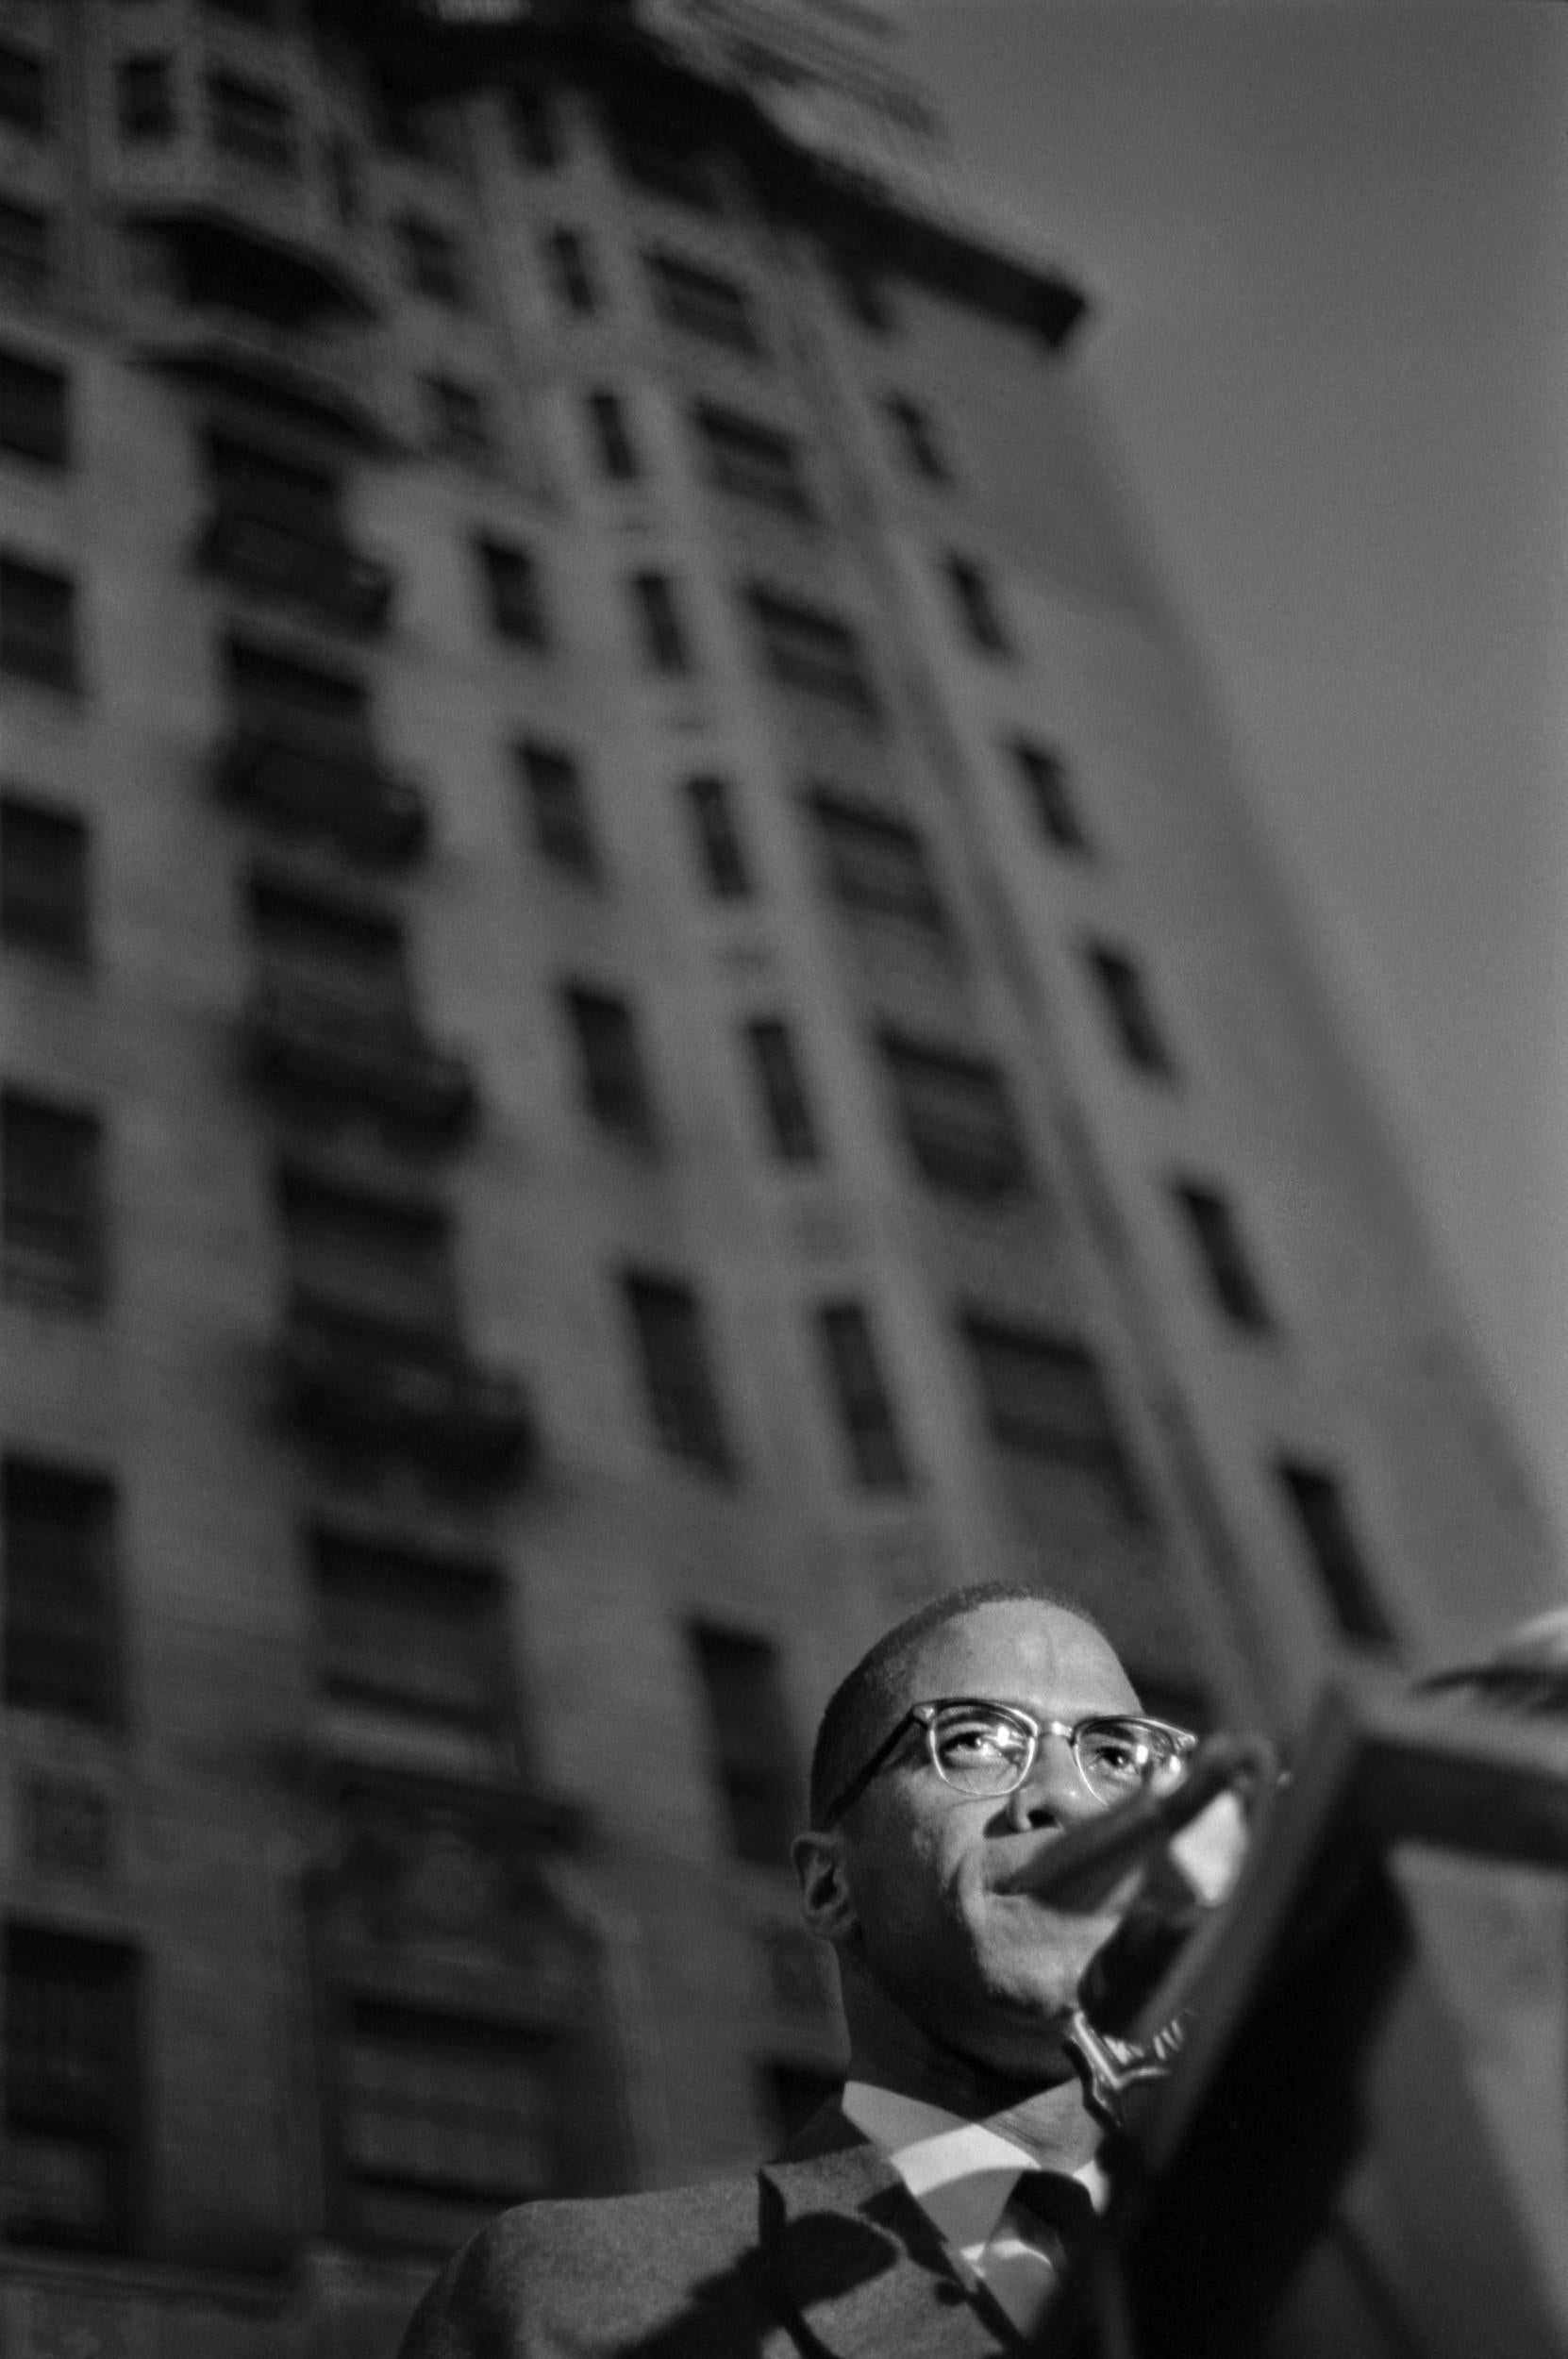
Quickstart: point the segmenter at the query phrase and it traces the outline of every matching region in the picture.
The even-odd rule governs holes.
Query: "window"
[[[933,881],[924,839],[911,825],[868,806],[851,803],[825,790],[815,790],[808,799],[825,858],[829,886],[838,897],[854,908],[906,919],[936,931],[945,928],[945,913]]]
[[[803,1078],[789,1029],[781,1020],[761,1018],[747,1025],[743,1033],[770,1144],[776,1157],[785,1163],[810,1163],[819,1160],[819,1145]]]
[[[357,1015],[404,1028],[411,1023],[404,939],[399,920],[390,912],[309,892],[263,874],[251,878],[247,896],[254,933],[268,984],[295,1003],[311,1001],[339,1014]]]
[[[545,2036],[512,2026],[359,1999],[348,2003],[341,2045],[342,2145],[349,2231],[356,2241],[444,2256],[504,2207],[549,2193],[558,2182],[552,2046]]]
[[[0,795],[0,938],[6,945],[75,961],[84,960],[88,951],[87,828],[77,816],[11,794]]]
[[[611,109],[606,123],[612,155],[623,176],[654,194],[700,210],[716,210],[718,199],[712,159],[695,125],[623,105]]]
[[[1395,1634],[1371,1577],[1338,1480],[1326,1467],[1283,1457],[1276,1462],[1276,1473],[1312,1568],[1341,1634],[1355,1643],[1379,1647],[1393,1646]]]
[[[467,298],[457,242],[448,230],[420,216],[407,215],[395,225],[406,284],[415,292],[451,307],[461,307]]]
[[[391,71],[382,71],[375,79],[372,92],[375,138],[378,145],[388,152],[416,162],[439,165],[443,162],[441,119],[427,91]]]
[[[724,778],[705,774],[689,778],[684,785],[704,878],[712,894],[721,898],[741,898],[752,892],[750,874],[737,826],[732,791]]]
[[[909,470],[934,483],[944,484],[951,480],[950,471],[939,443],[929,413],[922,406],[904,395],[887,396],[883,408],[892,427],[898,454]]]
[[[511,1714],[504,1592],[494,1568],[318,1529],[308,1536],[317,1614],[321,1682],[325,1696],[356,1728],[470,1753],[475,1766],[503,1766],[510,1749]]]
[[[909,1145],[922,1175],[935,1186],[981,1196],[1011,1193],[1026,1184],[1027,1173],[1023,1146],[1002,1074],[992,1062],[931,1047],[887,1032],[880,1041]]]
[[[398,1335],[423,1348],[445,1347],[456,1333],[456,1305],[450,1264],[448,1221],[441,1207],[425,1200],[393,1196],[330,1181],[291,1166],[280,1175],[279,1198],[291,1274],[297,1297],[317,1314]]]
[[[322,750],[369,750],[370,739],[368,696],[364,682],[358,678],[278,654],[269,647],[233,640],[225,650],[230,691],[240,724],[265,735],[279,732],[291,737],[306,736]]]
[[[471,463],[485,465],[494,458],[494,440],[486,402],[476,390],[441,376],[423,380],[427,430],[434,450]]]
[[[1150,1075],[1170,1076],[1174,1070],[1173,1061],[1141,969],[1130,956],[1102,944],[1091,944],[1084,954],[1119,1047],[1128,1062]]]
[[[515,87],[509,94],[509,119],[514,154],[520,162],[531,170],[551,170],[561,161],[561,143],[559,119],[552,95],[542,88]]]
[[[89,1307],[100,1297],[103,1280],[100,1187],[101,1129],[94,1115],[8,1089],[0,1098],[0,1270],[7,1294],[53,1306]]]
[[[171,138],[176,125],[171,61],[165,55],[142,55],[124,58],[117,64],[115,80],[117,123],[120,136],[126,143],[158,142]]]
[[[0,125],[35,138],[44,138],[52,127],[48,71],[44,58],[36,51],[17,47],[8,42],[0,42]]]
[[[599,875],[600,864],[579,763],[574,756],[559,748],[528,741],[517,748],[514,754],[531,823],[534,845],[543,858],[588,879]]]
[[[798,1828],[799,1777],[791,1737],[776,1649],[769,1640],[745,1632],[696,1622],[688,1632],[705,1705],[710,1762],[724,1807],[730,1848],[738,1859],[764,1866],[788,1865],[791,1842]]]
[[[557,297],[565,309],[580,316],[589,316],[599,309],[599,294],[588,243],[580,232],[565,227],[550,232],[542,243],[547,273]]]
[[[766,666],[782,684],[871,713],[876,710],[876,698],[864,655],[856,632],[838,617],[755,587],[747,594]]]
[[[1007,1447],[1086,1468],[1103,1477],[1124,1514],[1137,1514],[1136,1496],[1098,1370],[1088,1349],[1076,1341],[970,1313],[962,1322],[993,1438]]]
[[[998,611],[989,579],[980,567],[971,560],[950,556],[946,560],[945,569],[961,624],[973,645],[985,652],[997,655],[1010,653],[1010,644]]]
[[[301,464],[298,460],[219,431],[207,437],[206,457],[214,490],[221,501],[318,541],[336,542],[341,538],[339,478],[330,469]]]
[[[8,554],[0,554],[0,670],[50,686],[68,689],[77,686],[75,634],[75,588],[69,577]]]
[[[55,465],[64,465],[69,456],[68,384],[64,371],[12,351],[0,351],[0,449]]]
[[[14,1924],[6,1927],[4,1945],[5,2157],[5,2238],[12,2243],[110,2253],[126,2253],[134,2241],[136,2090],[136,1953],[118,1944]]]
[[[627,481],[636,479],[641,472],[625,404],[617,393],[598,390],[588,396],[588,414],[599,464],[604,474],[612,480]]]
[[[1059,849],[1077,852],[1088,850],[1088,840],[1071,792],[1066,765],[1059,755],[1026,739],[1013,740],[1010,750],[1036,822],[1044,837]]]
[[[709,1368],[701,1310],[693,1290],[684,1282],[631,1272],[623,1282],[655,1430],[663,1449],[723,1473],[731,1469],[731,1455]]]
[[[868,263],[859,258],[840,254],[834,258],[835,274],[845,308],[858,324],[880,334],[891,333],[894,324],[884,280]]]
[[[483,539],[476,544],[491,624],[498,635],[516,644],[542,648],[547,642],[547,634],[539,568],[532,555],[518,545]]]
[[[1224,1196],[1211,1186],[1193,1181],[1175,1182],[1171,1192],[1190,1231],[1202,1268],[1216,1300],[1233,1325],[1256,1330],[1265,1330],[1272,1324],[1268,1307],[1247,1256],[1233,1212]]]
[[[111,1723],[119,1714],[114,1488],[106,1479],[18,1456],[8,1456],[0,1471],[0,1501],[4,1546],[4,1696],[8,1705],[95,1723]]]
[[[576,1047],[583,1102],[593,1119],[605,1127],[643,1143],[652,1136],[653,1120],[632,1009],[623,996],[581,987],[569,987],[562,998]]]
[[[36,209],[8,199],[0,199],[0,293],[36,302],[48,294],[54,275],[53,223],[49,216]]]
[[[692,655],[677,601],[676,585],[669,576],[657,572],[643,572],[629,577],[628,586],[638,634],[646,661],[652,669],[669,675],[685,675],[693,669]]]
[[[274,173],[292,174],[298,162],[295,130],[292,109],[283,94],[274,88],[228,74],[216,74],[209,77],[208,90],[213,141],[220,149]]]
[[[808,516],[812,512],[796,443],[787,435],[710,405],[702,405],[695,413],[695,423],[706,452],[710,478],[720,489],[797,515]]]
[[[819,1313],[819,1333],[828,1378],[856,1479],[865,1488],[902,1491],[909,1486],[909,1472],[892,1406],[880,1371],[865,1310],[856,1302],[826,1305]]]
[[[647,258],[656,297],[663,315],[675,327],[747,355],[759,354],[761,346],[745,291],[739,283],[666,253],[656,252]]]

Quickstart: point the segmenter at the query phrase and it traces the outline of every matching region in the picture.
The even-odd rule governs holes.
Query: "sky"
[[[969,177],[1035,226],[1099,307],[1076,355],[1127,466],[1134,503],[1205,663],[1329,996],[1407,1160],[1438,1249],[1568,1555],[1568,8],[1541,0],[901,0],[901,63],[937,100]]]

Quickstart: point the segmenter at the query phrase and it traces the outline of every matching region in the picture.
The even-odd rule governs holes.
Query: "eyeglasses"
[[[871,1758],[827,1807],[822,1822],[826,1828],[842,1816],[889,1761],[910,1725],[922,1728],[930,1762],[942,1781],[966,1798],[997,1799],[1020,1788],[1030,1776],[1043,1737],[1058,1736],[1067,1741],[1081,1782],[1106,1807],[1146,1790],[1163,1791],[1178,1783],[1198,1739],[1192,1733],[1144,1715],[1093,1715],[1073,1723],[1038,1719],[1016,1707],[976,1698],[946,1698],[919,1703],[909,1709]]]

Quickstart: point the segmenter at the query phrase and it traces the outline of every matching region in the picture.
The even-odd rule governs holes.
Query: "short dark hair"
[[[832,1802],[885,1735],[897,1678],[907,1660],[930,1632],[993,1604],[1025,1601],[1062,1610],[1107,1636],[1095,1615],[1076,1600],[1037,1583],[997,1581],[960,1587],[926,1602],[886,1631],[853,1666],[829,1698],[818,1725],[809,1775],[809,1821],[819,1831]]]

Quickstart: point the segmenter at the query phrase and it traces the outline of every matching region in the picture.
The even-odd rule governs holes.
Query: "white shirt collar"
[[[945,2240],[973,2262],[993,2238],[1020,2174],[1040,2166],[1026,2148],[990,2124],[969,2120],[935,2105],[873,2084],[852,2081],[845,2085],[841,2101],[845,2116],[878,2147]],[[1106,2181],[1097,2162],[1093,2159],[1075,2173],[1098,2207],[1105,2198]]]

